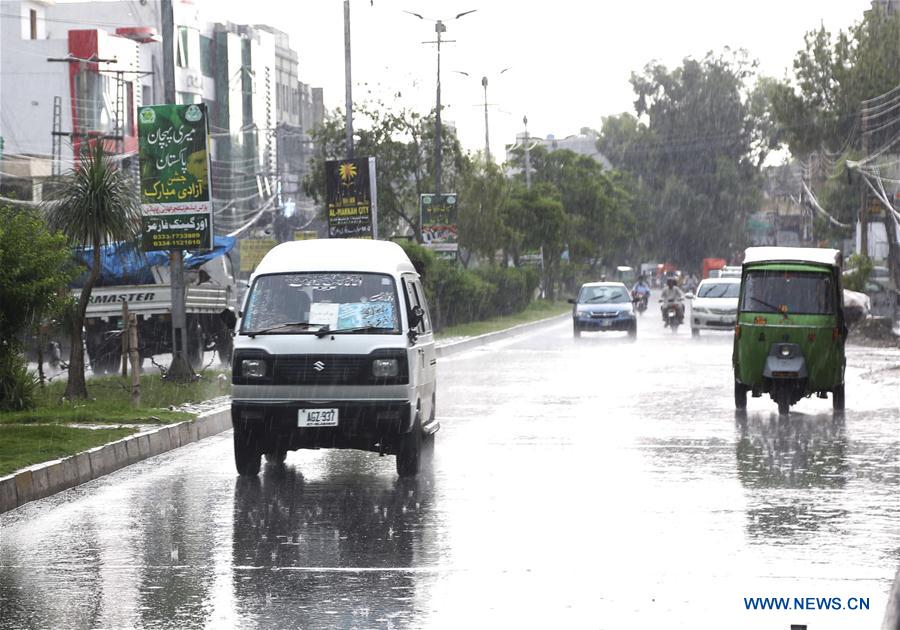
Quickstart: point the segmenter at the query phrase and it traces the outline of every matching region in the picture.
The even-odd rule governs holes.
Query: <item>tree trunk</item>
[[[71,345],[67,384],[64,396],[69,400],[86,399],[88,395],[86,387],[83,333],[84,322],[87,306],[93,286],[100,272],[100,243],[96,241],[93,245],[93,254],[92,267],[80,294],[77,310],[72,322],[72,327],[70,331]]]

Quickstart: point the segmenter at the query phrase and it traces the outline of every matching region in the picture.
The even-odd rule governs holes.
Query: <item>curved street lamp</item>
[[[442,41],[441,37],[442,33],[446,32],[446,27],[443,20],[439,19],[427,18],[420,14],[410,11],[403,11],[422,20],[435,21],[436,41],[424,42],[429,44],[433,43],[437,45],[437,76],[436,99],[435,126],[435,193],[440,196],[441,190],[442,143],[441,106],[440,56],[440,50]],[[478,9],[474,9],[459,13],[447,21],[455,20],[469,14],[474,13]],[[444,40],[443,41],[452,42],[455,40]]]

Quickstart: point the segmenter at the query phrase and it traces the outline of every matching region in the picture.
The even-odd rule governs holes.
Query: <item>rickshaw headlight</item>
[[[779,353],[782,358],[788,358],[792,355],[792,350],[791,346],[787,345],[782,345],[779,349]]]

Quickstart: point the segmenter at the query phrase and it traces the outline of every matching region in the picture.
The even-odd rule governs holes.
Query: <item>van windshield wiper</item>
[[[385,327],[371,325],[367,326],[362,326],[325,331],[329,334],[334,333],[352,333],[375,332],[385,331],[392,332],[396,330],[392,327]],[[322,333],[322,331],[318,331],[316,334]]]
[[[307,328],[312,327],[318,327],[321,329],[317,333],[323,329],[327,331],[329,327],[329,324],[312,323],[303,321],[301,322],[287,322],[266,328],[248,332],[247,334],[252,338],[260,334],[266,334],[281,329],[292,327],[303,327]]]

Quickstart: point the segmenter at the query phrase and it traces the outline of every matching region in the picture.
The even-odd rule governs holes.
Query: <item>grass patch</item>
[[[435,335],[437,340],[463,336],[467,337],[476,336],[505,329],[513,326],[563,314],[571,311],[572,306],[564,301],[534,300],[522,311],[512,315],[499,317],[477,322],[471,322],[445,328]]]
[[[133,408],[130,402],[130,382],[117,375],[88,379],[87,386],[90,399],[82,401],[63,401],[66,383],[57,381],[50,384],[38,392],[38,404],[35,409],[17,412],[0,412],[0,425],[68,423],[141,424],[168,424],[189,419],[193,416],[187,413],[170,411],[168,407],[208,400],[230,392],[230,378],[225,392],[220,389],[217,372],[204,371],[198,381],[183,385],[164,382],[159,374],[141,375],[141,407]]]
[[[57,424],[46,425],[10,425],[0,426],[0,477],[24,467],[73,455],[91,448],[121,439],[137,431],[132,428],[100,429],[80,429]]]

